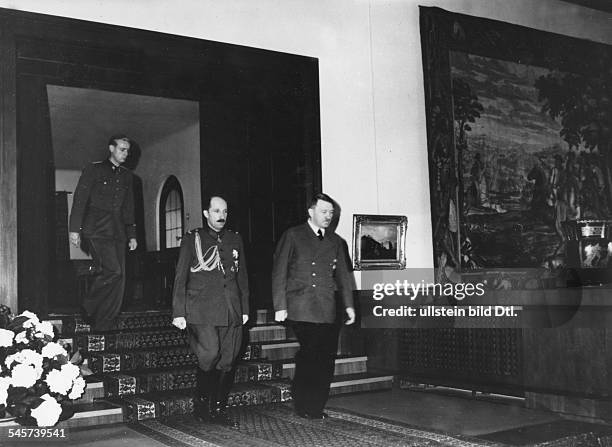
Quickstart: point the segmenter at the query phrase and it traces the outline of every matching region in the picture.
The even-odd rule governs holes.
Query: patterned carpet
[[[347,412],[327,409],[330,418],[323,420],[307,420],[296,416],[290,405],[278,404],[269,406],[245,407],[231,408],[232,415],[240,420],[240,429],[236,430],[197,421],[192,416],[182,416],[163,421],[157,420],[146,420],[134,425],[134,429],[166,445],[173,447],[198,447],[231,446],[249,447],[280,446],[303,447],[317,446],[334,447],[382,446],[455,447],[477,447],[499,445],[492,442],[450,436],[440,433],[420,430],[388,421]]]

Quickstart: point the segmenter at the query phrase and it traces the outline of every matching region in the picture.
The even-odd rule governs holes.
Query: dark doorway
[[[3,125],[2,154],[17,153],[17,163],[2,167],[2,173],[16,172],[14,188],[17,198],[17,255],[19,307],[44,314],[49,311],[50,298],[57,294],[52,272],[56,241],[52,223],[54,219],[54,159],[51,144],[46,88],[48,84],[197,101],[200,109],[201,196],[211,190],[227,195],[230,211],[229,226],[243,234],[250,268],[253,309],[269,306],[271,257],[275,241],[285,229],[304,218],[307,203],[314,191],[320,189],[320,145],[318,79],[318,61],[312,58],[132,29],[7,10],[0,10],[4,67],[1,72]],[[2,275],[14,275],[14,268],[3,267]],[[14,139],[7,131],[11,122],[15,122]],[[3,217],[3,227],[8,227],[13,220]]]
[[[131,141],[130,155],[124,166],[133,171],[138,250],[126,254],[128,278],[124,303],[124,310],[150,309],[167,306],[174,272],[174,263],[183,232],[194,227],[185,225],[183,195],[177,175],[186,187],[188,203],[187,215],[196,217],[195,227],[200,225],[201,200],[199,120],[199,102],[100,90],[62,86],[47,84],[47,89],[55,182],[55,294],[49,297],[49,312],[66,312],[77,307],[84,298],[93,279],[90,273],[93,266],[90,256],[84,249],[71,246],[68,241],[68,217],[77,183],[83,168],[90,163],[108,158],[107,140],[110,135],[121,133],[128,135]]]

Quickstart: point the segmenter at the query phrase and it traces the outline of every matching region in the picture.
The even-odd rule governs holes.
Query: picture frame
[[[355,270],[397,270],[404,269],[406,265],[406,258],[405,247],[407,224],[407,217],[396,215],[376,215],[354,214],[353,219],[353,266]]]

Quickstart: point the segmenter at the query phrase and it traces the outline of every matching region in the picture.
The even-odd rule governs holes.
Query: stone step
[[[187,346],[187,332],[170,327],[169,328],[126,330],[118,332],[96,333],[86,333],[70,335],[63,335],[59,338],[63,344],[80,348],[82,353],[114,352],[135,349],[149,349]],[[264,326],[256,326],[249,329],[249,343],[260,343],[289,340],[293,339],[284,327],[279,325],[268,325]]]
[[[130,312],[123,312],[116,318],[115,323],[111,331],[135,330],[149,328],[158,328],[171,327],[172,318],[170,309],[164,310],[157,310]],[[67,314],[50,314],[46,321],[50,321],[59,329],[60,333],[66,334],[81,333],[92,333],[92,327],[85,323],[79,314]],[[262,309],[256,311],[256,315],[251,323],[253,327],[266,326],[280,326],[274,320],[274,311]]]
[[[160,391],[189,388],[194,385],[196,367],[195,363],[189,366],[170,368],[148,369],[98,374],[88,378],[88,384],[84,394],[78,402],[83,403],[88,403],[100,398],[117,396],[123,390],[120,394],[138,394],[150,391]],[[266,360],[240,361],[237,366],[235,383],[250,383],[284,378],[291,379],[295,371],[295,364],[293,359],[270,361]],[[367,369],[367,356],[358,357],[343,357],[336,359],[334,375],[338,376],[365,373]],[[175,381],[176,376],[181,379]]]
[[[335,359],[335,365],[334,376],[343,376],[351,374],[367,373],[367,356],[360,356],[358,357],[343,357]],[[295,371],[295,364],[293,360],[283,363],[283,372],[282,374],[283,378],[293,378]]]
[[[87,366],[96,374],[137,371],[145,369],[152,369],[187,368],[196,366],[197,360],[195,356],[187,346],[168,348],[162,348],[150,350],[135,350],[111,352],[88,352],[85,361]],[[254,343],[247,346],[247,350],[243,356],[243,361],[267,361],[276,362],[280,361],[286,363],[286,359],[292,359],[299,348],[299,344],[293,341]],[[338,356],[350,357],[344,353],[339,352]],[[351,357],[364,357],[352,355]]]
[[[126,328],[119,331],[99,332],[83,332],[72,334],[62,333],[63,320],[57,319],[50,320],[62,334],[61,340],[64,344],[80,348],[83,353],[108,351],[113,352],[135,349],[150,349],[187,346],[187,334],[169,325],[165,327],[155,327]],[[281,325],[268,323],[254,326],[249,329],[249,344],[276,342],[261,347],[268,351],[275,349],[283,342],[295,342],[295,337],[291,329]],[[338,344],[338,355],[361,355],[365,353],[364,346],[358,331],[351,327],[343,327],[340,333]],[[295,353],[298,345],[281,346],[290,350],[273,353],[271,359],[286,358]],[[158,322],[163,314],[156,312],[134,314],[125,316],[126,322],[143,315],[148,318]]]
[[[187,346],[152,350],[136,350],[124,352],[107,352],[89,353],[87,360],[87,365],[96,375],[118,372],[131,372],[152,369],[189,368],[197,366],[197,359],[194,353]],[[286,363],[289,358],[283,358],[282,353],[288,351],[295,351],[296,347],[293,342],[285,342],[279,347],[277,343],[268,349],[260,349],[268,345],[250,345],[247,351],[248,356],[239,361],[239,364],[248,364],[254,362]]]
[[[150,311],[128,312],[123,312],[117,317],[111,331],[133,330],[152,328],[171,327],[171,310],[152,310]],[[58,326],[62,334],[84,333],[88,333],[92,332],[92,328],[82,320],[79,314],[50,314],[48,320],[54,322],[54,325]]]
[[[104,398],[104,384],[102,380],[98,378],[93,376],[86,377],[86,386],[85,390],[83,394],[79,399],[74,402],[77,404],[89,404],[94,402],[94,400]]]
[[[124,406],[125,423],[174,415],[188,414],[193,411],[193,397],[196,389],[187,389],[174,392],[148,393],[135,396],[125,396],[121,398],[111,400],[112,403]],[[254,383],[241,383],[233,386],[228,399],[228,406],[243,406],[269,404],[277,402],[286,402],[291,400],[291,385],[289,380],[279,380]],[[388,389],[392,388],[393,376],[384,376],[363,373],[343,375],[335,378],[331,385],[331,395]]]
[[[256,349],[260,349],[259,353],[256,352],[255,358],[261,358],[271,360],[280,360],[294,357],[299,349],[299,342],[292,340],[288,340],[279,342],[253,343]],[[347,349],[346,345],[338,343],[337,356],[348,356],[346,355],[360,356],[364,354],[363,350],[351,349]]]
[[[182,347],[187,346],[187,333],[174,328],[160,328],[156,329],[136,330],[127,330],[119,332],[100,333],[80,334],[76,334],[70,338],[63,336],[62,340],[72,340],[73,345],[81,349],[82,353],[117,352],[122,352],[137,349],[148,349]]]
[[[283,341],[279,342],[265,342],[267,343],[255,344],[260,346],[260,354],[259,358],[264,358],[270,360],[280,360],[284,359],[293,358],[297,352],[299,348],[299,343],[296,341]]]
[[[289,338],[293,339],[294,338],[284,326],[276,324],[267,324],[255,326],[249,329],[249,341],[253,343],[258,342],[274,341],[278,341],[285,340]]]
[[[94,382],[88,385],[88,392],[96,394],[96,400],[92,403],[84,403],[85,396],[74,404],[75,414],[71,419],[60,423],[54,428],[65,428],[82,427],[133,421],[139,417],[137,411],[141,411],[142,418],[157,417],[162,410],[166,414],[183,414],[193,411],[192,397],[195,391],[193,388],[173,391],[161,391],[106,400],[100,398],[103,393],[103,382]],[[240,383],[233,386],[229,402],[231,406],[244,405],[254,405],[278,401],[290,401],[290,382],[286,379],[249,383]],[[394,376],[359,373],[335,376],[331,386],[330,395],[391,389]],[[0,423],[0,436],[6,436],[8,429],[19,427],[14,421]],[[361,361],[364,359],[337,359],[341,365],[349,360]],[[176,395],[174,400],[168,398]],[[128,403],[132,406],[127,408]]]
[[[193,396],[195,395],[195,389],[191,388],[185,390],[148,393],[132,396],[126,396],[110,399],[109,402],[123,407],[126,422],[132,422],[142,420],[189,414],[193,412],[194,406]],[[250,405],[267,404],[277,402],[285,402],[291,400],[290,389],[290,381],[283,380],[254,383],[235,384],[229,394],[228,407]]]
[[[393,375],[382,375],[366,373],[360,374],[352,374],[341,376],[336,376],[331,384],[330,395],[334,395],[379,390],[391,389],[393,385]]]

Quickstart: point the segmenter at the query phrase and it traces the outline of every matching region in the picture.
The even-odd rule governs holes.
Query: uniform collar
[[[114,170],[112,171],[116,171],[122,166],[120,165],[116,165],[108,158],[104,160],[104,163],[110,168]]]
[[[321,228],[312,223],[311,219],[308,219],[307,222],[309,226],[312,230],[314,233],[314,234],[318,236],[318,233],[319,229],[322,233],[324,237],[325,236],[326,230],[325,228]]]
[[[221,240],[224,236],[225,232],[225,228],[224,228],[219,231],[214,230],[214,229],[207,225],[206,225],[205,229],[208,234],[214,239],[216,239]]]

